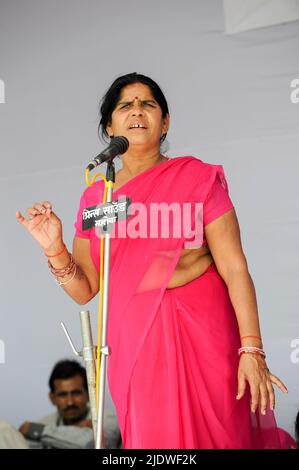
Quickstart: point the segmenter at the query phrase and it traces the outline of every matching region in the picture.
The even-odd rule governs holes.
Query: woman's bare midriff
[[[208,247],[209,246],[205,246],[197,249],[183,249],[180,257],[175,269],[172,277],[167,287],[168,289],[182,286],[195,279],[202,275],[208,268],[213,262],[213,258]]]
[[[174,271],[171,279],[167,287],[168,289],[182,286],[202,275],[213,262],[213,259],[208,246],[204,246],[196,249],[183,249],[181,255]],[[129,181],[132,178],[124,176],[121,170],[116,175],[116,180],[114,186],[114,191],[116,191]]]

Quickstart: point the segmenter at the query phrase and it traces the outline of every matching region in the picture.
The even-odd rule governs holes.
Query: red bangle
[[[45,251],[44,253],[48,258],[55,257],[56,257],[62,254],[63,252],[66,248],[65,243],[64,246],[62,250],[58,253],[54,255],[48,255]]]
[[[240,340],[247,338],[254,338],[258,339],[262,341],[262,338],[258,336],[244,336],[240,338],[242,339]]]

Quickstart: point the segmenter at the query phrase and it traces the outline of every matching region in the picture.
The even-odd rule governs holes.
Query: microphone
[[[113,159],[117,156],[122,154],[126,152],[129,146],[129,142],[127,138],[123,136],[117,136],[112,139],[108,147],[104,150],[97,156],[88,164],[87,169],[91,171],[96,167],[102,163]]]

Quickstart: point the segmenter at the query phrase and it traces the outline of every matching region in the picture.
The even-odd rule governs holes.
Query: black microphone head
[[[113,159],[118,155],[125,153],[129,146],[129,142],[127,138],[123,136],[118,136],[111,139],[109,146],[90,162],[87,168],[90,171],[97,166],[109,160]]]
[[[112,139],[111,139],[109,147],[113,146],[118,153],[120,155],[126,152],[129,146],[129,142],[127,138],[123,136],[117,136]]]

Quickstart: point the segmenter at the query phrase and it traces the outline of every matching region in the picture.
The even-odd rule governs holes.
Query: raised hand
[[[20,211],[16,211],[16,218],[24,228],[26,228],[32,236],[40,245],[42,249],[50,255],[52,252],[56,252],[63,246],[62,233],[62,225],[61,221],[52,210],[52,204],[47,201],[40,203],[36,203],[31,207],[27,209],[28,219],[24,218]]]

